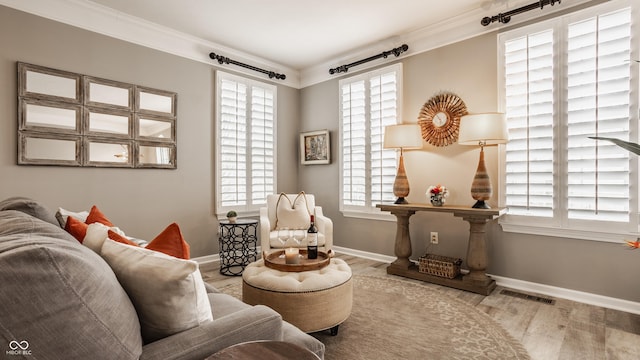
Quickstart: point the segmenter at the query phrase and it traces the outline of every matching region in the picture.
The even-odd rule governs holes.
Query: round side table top
[[[254,341],[237,344],[226,348],[205,359],[206,360],[243,360],[247,359],[272,360],[288,360],[292,359],[301,360],[319,360],[319,357],[312,352],[304,348],[294,344],[282,341]]]
[[[234,222],[229,221],[228,219],[226,220],[219,220],[220,225],[242,225],[257,224],[259,220],[244,218],[241,219],[238,219]]]

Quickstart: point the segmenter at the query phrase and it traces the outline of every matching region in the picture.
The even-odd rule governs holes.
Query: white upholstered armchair
[[[267,200],[266,207],[260,208],[260,239],[262,252],[268,254],[275,249],[280,249],[292,247],[306,248],[307,244],[305,239],[298,245],[293,238],[289,238],[284,244],[278,238],[278,230],[284,228],[305,230],[305,235],[310,223],[310,215],[315,215],[315,224],[318,230],[318,249],[332,256],[333,234],[333,225],[332,220],[324,216],[322,211],[322,207],[316,206],[314,195],[302,192],[298,194],[272,194],[267,196]]]

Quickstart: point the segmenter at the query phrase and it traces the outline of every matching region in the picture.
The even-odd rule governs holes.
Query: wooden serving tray
[[[318,251],[318,259],[307,259],[307,249],[300,249],[299,252],[300,256],[298,264],[286,264],[284,256],[284,250],[278,250],[266,256],[263,256],[265,266],[276,270],[288,272],[300,272],[320,269],[326,266],[330,263],[330,258],[326,252]]]

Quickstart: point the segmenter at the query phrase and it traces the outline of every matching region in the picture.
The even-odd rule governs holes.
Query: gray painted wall
[[[494,221],[488,230],[489,274],[634,301],[640,301],[640,289],[634,276],[640,272],[640,252],[627,250],[622,244],[507,233]],[[404,78],[403,123],[415,123],[422,105],[432,96],[441,91],[450,91],[459,95],[472,113],[497,111],[497,36],[491,33],[402,59]],[[334,221],[334,243],[338,246],[394,256],[395,222],[376,221],[344,217],[339,210],[339,149],[338,78],[301,89],[302,130],[330,129],[332,133],[332,164],[301,167],[299,173],[300,187],[311,193],[323,194],[317,201]],[[411,188],[409,202],[427,202],[425,192],[429,185],[444,184],[450,189],[451,195],[448,200],[450,204],[474,204],[468,192],[478,163],[479,148],[455,144],[441,149],[425,144],[423,149],[405,152],[405,165]],[[412,238],[413,258],[417,259],[427,251],[429,232],[439,232],[440,245],[430,245],[429,252],[465,259],[469,224],[448,214],[418,213],[410,218],[410,234]],[[494,198],[490,203],[497,206],[498,172],[497,147],[485,148],[487,166],[494,186]]]
[[[194,257],[210,255],[218,252],[217,232],[218,224],[215,214],[214,118],[215,66],[189,60],[52,21],[0,6],[0,113],[0,198],[18,195],[27,196],[41,201],[53,210],[61,207],[76,211],[88,209],[95,204],[118,226],[131,236],[150,240],[172,222],[178,223]],[[178,170],[81,168],[33,166],[17,166],[17,61],[25,62],[102,78],[178,92],[177,144]],[[277,162],[281,170],[298,163],[296,148],[298,131],[299,107],[299,90],[278,86],[278,142],[286,150],[279,152]],[[283,191],[297,191],[297,171],[279,175],[278,184]],[[209,49],[203,49],[203,58],[208,57]],[[224,71],[233,72],[229,66]]]

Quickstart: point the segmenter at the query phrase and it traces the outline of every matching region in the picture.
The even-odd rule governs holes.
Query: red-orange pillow
[[[89,214],[85,222],[87,224],[91,224],[97,222],[101,223],[109,227],[114,227],[114,224],[110,222],[102,212],[94,205],[91,209]]]
[[[174,222],[167,227],[146,246],[147,249],[161,252],[168,255],[183,259],[190,259],[190,250],[189,245],[185,242],[178,225]]]
[[[65,225],[65,230],[77,239],[81,243],[83,242],[86,235],[88,225],[85,223],[71,216],[69,216]]]
[[[65,230],[73,236],[81,243],[83,243],[86,233],[88,225],[97,222],[101,223],[109,227],[115,227],[98,208],[94,205],[91,210],[84,223],[77,219],[71,216],[68,216],[67,221],[65,225]]]
[[[131,241],[125,237],[111,230],[108,230],[108,238],[115,241],[129,245],[134,246],[138,246],[137,244]]]

